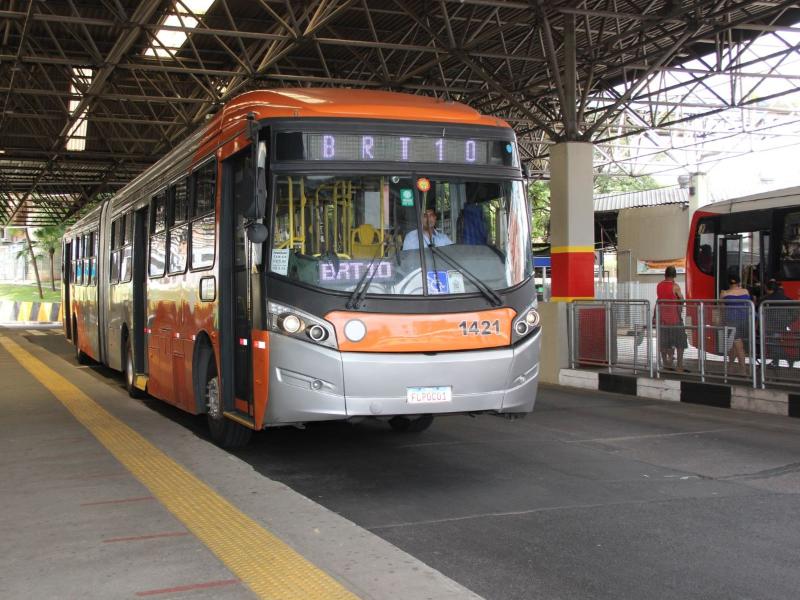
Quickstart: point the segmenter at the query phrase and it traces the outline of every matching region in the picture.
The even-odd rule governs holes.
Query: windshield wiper
[[[357,310],[364,299],[378,269],[375,267],[370,275],[370,271],[375,265],[375,263],[379,257],[383,258],[383,253],[386,243],[385,241],[379,243],[377,251],[368,264],[367,267],[359,280],[347,302],[346,307],[349,310]]]
[[[490,288],[476,276],[469,271],[462,265],[449,256],[437,246],[430,244],[428,247],[432,253],[439,256],[462,274],[467,277],[492,305],[497,306],[501,306],[503,302],[499,295]]]

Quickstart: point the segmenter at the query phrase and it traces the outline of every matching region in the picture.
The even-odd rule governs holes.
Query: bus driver
[[[432,245],[436,247],[445,246],[453,244],[452,240],[445,234],[439,231],[435,228],[437,217],[435,210],[431,208],[427,208],[423,214],[422,220],[423,226],[423,238],[428,247]],[[403,244],[403,250],[411,250],[419,248],[419,241],[418,230],[414,229],[406,234]]]

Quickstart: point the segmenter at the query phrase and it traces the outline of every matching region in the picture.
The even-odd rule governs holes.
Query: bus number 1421
[[[464,320],[458,324],[463,336],[473,335],[485,335],[500,334],[500,320],[488,321],[489,320],[476,321],[468,321]]]

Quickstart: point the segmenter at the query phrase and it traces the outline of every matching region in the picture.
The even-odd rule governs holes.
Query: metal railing
[[[658,356],[655,366],[656,373],[681,371],[681,375],[699,377],[700,381],[713,380],[744,380],[756,387],[757,368],[755,316],[755,306],[751,300],[657,300],[654,318]]]
[[[774,301],[764,300],[759,307],[761,374],[761,386],[765,388],[767,384],[800,385],[800,302],[792,301]]]
[[[751,300],[657,300],[652,314],[649,300],[621,300],[599,299],[572,301],[568,307],[568,328],[569,358],[571,369],[582,366],[606,368],[610,372],[620,370],[659,376],[666,374],[704,381],[742,382],[755,387],[780,386],[800,386],[800,301],[763,301],[757,311]]]
[[[653,374],[652,347],[653,337],[650,304],[647,300],[575,300],[568,305],[569,354],[571,369],[581,365],[606,367],[610,373],[616,369]]]

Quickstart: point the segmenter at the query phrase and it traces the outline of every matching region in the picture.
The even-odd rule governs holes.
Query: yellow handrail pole
[[[287,177],[288,185],[288,199],[289,207],[288,205],[289,235],[289,248],[292,248],[293,246],[295,236],[294,223],[293,191],[293,181],[291,177]]]
[[[380,204],[379,215],[379,240],[382,247],[384,240],[384,211],[385,189],[385,178],[381,176],[380,185],[380,189],[379,200]]]
[[[301,233],[302,253],[305,254],[306,252],[306,240],[305,217],[306,200],[304,184],[304,177],[301,177],[300,182],[300,213]]]

